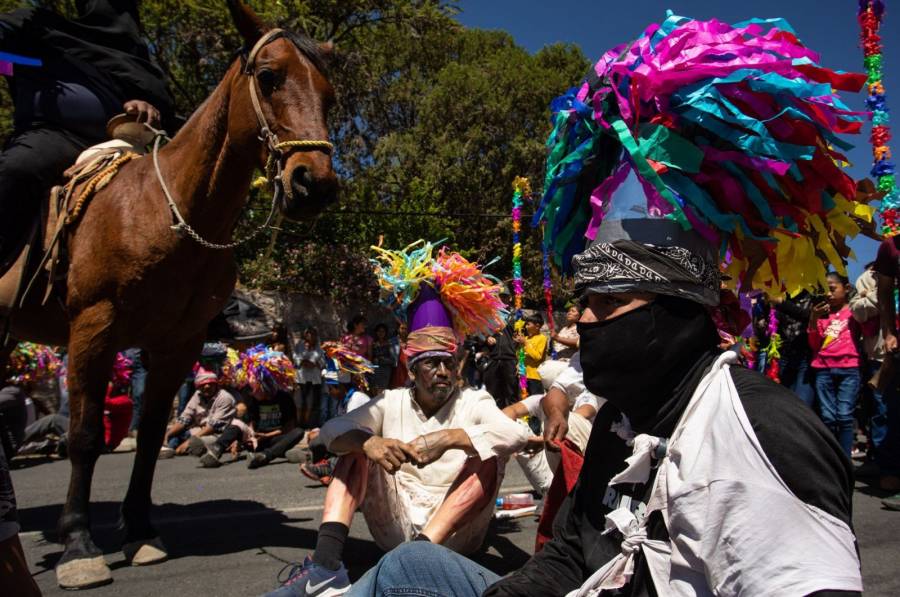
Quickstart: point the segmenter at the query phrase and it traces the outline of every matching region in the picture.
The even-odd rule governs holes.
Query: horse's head
[[[316,215],[337,197],[337,179],[332,167],[331,146],[328,142],[327,113],[334,101],[334,91],[325,75],[325,62],[332,49],[330,44],[319,44],[303,36],[285,31],[276,32],[266,27],[252,10],[240,0],[231,0],[228,4],[236,26],[250,51],[243,60],[242,76],[236,77],[231,101],[239,103],[231,113],[229,127],[250,125],[263,142],[260,151],[260,165],[268,169],[266,173],[283,192],[281,208],[284,215],[292,219],[305,219]]]

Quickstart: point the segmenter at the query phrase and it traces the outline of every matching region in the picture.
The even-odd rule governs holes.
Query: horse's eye
[[[262,94],[268,96],[273,92],[277,85],[277,76],[274,71],[267,69],[262,69],[257,72],[257,78]]]

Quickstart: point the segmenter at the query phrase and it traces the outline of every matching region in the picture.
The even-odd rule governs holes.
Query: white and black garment
[[[692,396],[667,442],[640,434],[630,446],[612,429],[622,416],[610,402],[597,416],[578,484],[565,501],[555,521],[553,539],[520,570],[499,581],[484,593],[486,597],[585,595],[803,595],[830,596],[859,594],[862,588],[858,557],[851,522],[852,468],[833,438],[810,409],[790,392],[753,371],[731,366],[733,355],[708,356],[692,390]]]

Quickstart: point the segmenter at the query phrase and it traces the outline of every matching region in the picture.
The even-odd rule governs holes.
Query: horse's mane
[[[304,56],[326,77],[328,73],[327,64],[325,57],[318,43],[307,35],[285,29],[281,34],[275,37],[283,37],[291,41]],[[251,48],[250,46],[245,45],[234,54],[241,58],[242,65],[245,64]]]

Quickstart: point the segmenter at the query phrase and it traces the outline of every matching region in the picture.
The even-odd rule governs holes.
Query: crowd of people
[[[217,468],[245,458],[252,470],[284,457],[327,488],[314,550],[270,596],[333,597],[395,594],[477,596],[782,594],[859,595],[863,591],[858,546],[852,526],[854,476],[871,475],[886,493],[885,508],[900,510],[897,283],[900,273],[900,237],[894,229],[854,288],[840,272],[825,273],[821,257],[842,269],[848,232],[869,209],[854,201],[856,185],[839,168],[839,134],[857,131],[860,115],[847,110],[835,92],[863,86],[865,78],[827,70],[781,19],[730,25],[669,15],[634,41],[608,52],[579,86],[554,100],[545,192],[536,214],[546,225],[544,242],[575,282],[563,323],[515,308],[505,287],[457,252],[420,240],[397,252],[377,246],[373,265],[384,305],[393,315],[371,327],[363,315],[351,317],[342,337],[323,343],[312,326],[295,339],[277,331],[266,345],[234,347],[209,342],[176,396],[159,458],[194,457],[201,468]],[[1,156],[2,212],[23,215],[0,226],[0,258],[14,256],[40,197],[84,146],[102,140],[101,124],[120,108],[154,123],[171,117],[171,100],[138,32],[135,3],[82,2],[79,27],[48,11],[10,13],[0,23],[2,39],[28,50],[28,31],[42,33],[41,44],[65,48],[38,78],[17,77],[16,131]],[[0,575],[24,595],[38,591],[23,559],[6,456],[67,454],[66,357],[47,347],[23,343],[12,353],[10,375],[0,393]],[[503,579],[467,558],[483,545],[507,464],[515,457],[543,502],[533,558]],[[139,348],[117,354],[104,401],[105,450],[128,448],[139,426],[146,369]],[[385,556],[352,585],[345,548],[357,510]],[[61,55],[93,66],[74,81]],[[38,387],[50,379],[57,389],[50,399],[38,399]],[[739,297],[724,288],[725,279],[749,291]],[[73,135],[72,123],[91,124],[88,134]],[[53,92],[66,101],[35,101]],[[110,34],[123,46],[103,48]],[[854,470],[852,456],[866,459]]]

